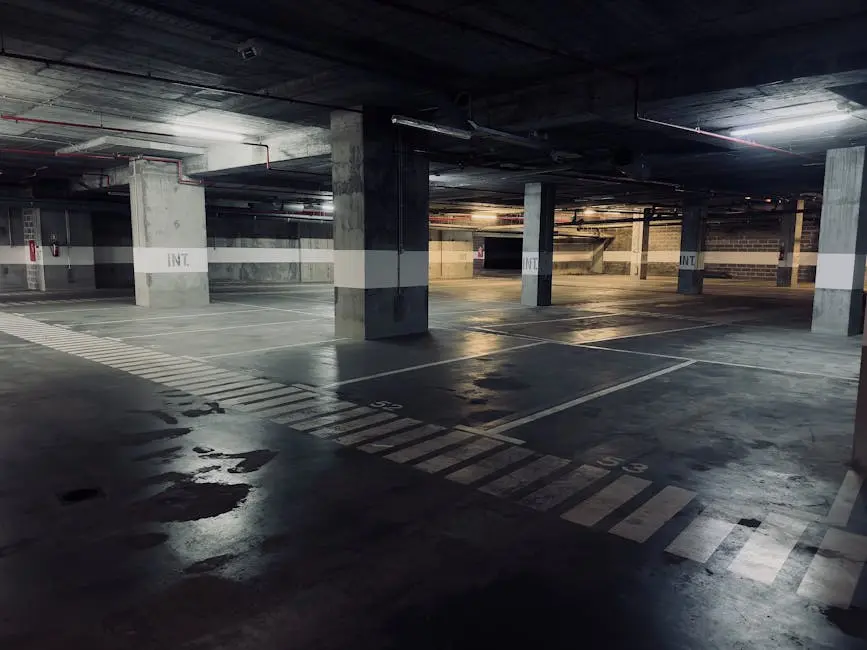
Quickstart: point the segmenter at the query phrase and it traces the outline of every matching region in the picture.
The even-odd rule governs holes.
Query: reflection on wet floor
[[[514,279],[433,285],[430,336],[365,343],[332,340],[330,287],[226,287],[208,308],[150,313],[112,299],[95,304],[30,305],[0,308],[0,382],[2,419],[0,509],[6,523],[0,541],[0,636],[4,648],[130,647],[135,648],[468,648],[494,644],[505,647],[760,648],[857,648],[865,645],[867,518],[859,478],[847,468],[861,342],[809,335],[810,293],[759,288],[709,283],[706,297],[674,296],[666,281],[637,286],[569,278],[557,282],[562,304],[545,309],[519,307]]]

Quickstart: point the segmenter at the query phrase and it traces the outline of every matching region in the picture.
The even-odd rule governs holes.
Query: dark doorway
[[[509,270],[521,271],[522,247],[523,243],[521,238],[489,237],[485,237],[485,269]]]

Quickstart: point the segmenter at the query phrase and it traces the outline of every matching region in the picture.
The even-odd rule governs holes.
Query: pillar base
[[[552,303],[552,276],[548,275],[522,275],[521,305],[529,306],[550,306]]]
[[[788,287],[792,286],[793,271],[791,267],[778,267],[776,274],[776,286],[781,287]]]
[[[210,304],[208,273],[135,273],[135,289],[136,305],[153,308],[200,307]]]
[[[849,336],[860,334],[863,330],[862,312],[863,308],[863,289],[826,289],[816,288],[814,294],[812,324],[811,330],[815,333],[822,333]]]
[[[680,270],[678,276],[677,293],[684,294],[689,294],[693,295],[702,293],[703,289],[703,283],[704,275],[703,271],[689,270]]]
[[[335,337],[365,340],[385,338],[404,335],[428,333],[428,297],[429,291],[427,285],[414,287],[398,287],[371,289],[335,287]]]

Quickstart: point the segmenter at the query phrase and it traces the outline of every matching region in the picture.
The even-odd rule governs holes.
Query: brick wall
[[[776,281],[777,265],[737,264],[717,264],[705,263],[705,274],[709,277],[721,277],[742,280],[763,280]]]
[[[779,251],[780,241],[779,233],[780,225],[775,222],[770,222],[765,226],[761,227],[728,225],[724,224],[708,224],[705,240],[705,251],[742,251],[747,252],[754,251],[775,252]]]
[[[651,225],[649,232],[649,251],[680,251],[681,228],[680,224],[667,224],[665,225]],[[648,262],[648,275],[653,276],[676,276],[678,272],[678,264],[675,262]]]
[[[601,230],[602,235],[608,237],[613,237],[610,243],[605,250],[614,251],[631,251],[632,243],[632,224],[620,227],[609,227]]]

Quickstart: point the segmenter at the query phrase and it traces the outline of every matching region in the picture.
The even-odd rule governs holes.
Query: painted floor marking
[[[502,446],[504,443],[497,440],[486,438],[476,438],[463,446],[450,450],[414,465],[415,468],[428,473],[435,473],[443,471],[460,463],[467,461],[491,450]]]
[[[522,349],[543,345],[545,342],[539,341],[527,344],[494,350],[488,352],[475,354],[412,366],[351,379],[345,380],[324,385],[323,388],[331,388],[370,380],[437,366],[447,364],[505,353]]]
[[[252,354],[292,348],[316,345],[344,341],[348,338],[332,338],[334,339],[316,340],[263,348],[244,350],[234,352],[208,355],[201,355],[200,358],[204,360],[247,354]]]
[[[384,457],[391,461],[399,463],[406,463],[450,446],[458,444],[465,441],[472,435],[462,431],[451,431],[444,435],[425,441],[411,447],[390,454]]]
[[[520,447],[510,447],[485,458],[474,464],[467,466],[447,475],[446,478],[452,481],[463,484],[470,484],[480,480],[491,474],[535,455],[533,451]]]
[[[380,425],[372,427],[361,431],[337,438],[335,441],[340,444],[348,446],[357,444],[380,437],[384,436],[399,430],[420,425],[423,422],[409,418],[403,418]]]
[[[233,405],[236,398],[241,404],[241,398],[245,398],[251,393],[264,394],[268,397],[277,397],[276,391],[281,390],[284,386],[262,379],[246,379],[238,377],[235,381],[228,381],[221,379],[204,379],[193,382],[166,382],[170,386],[180,388],[197,395],[206,396],[213,399],[218,395],[222,395],[228,391],[232,391],[225,403]],[[222,397],[218,398],[222,401]]]
[[[328,438],[338,435],[352,432],[370,425],[397,418],[393,413],[380,411],[364,417],[343,421],[338,420],[337,423],[329,426],[311,431],[311,434],[317,437]],[[365,409],[365,406],[345,413],[355,418],[360,409]],[[327,416],[328,418],[337,419],[337,416]]]
[[[646,541],[665,524],[676,515],[696,496],[695,492],[674,486],[667,486],[662,490],[624,519],[610,529],[610,532],[621,537],[641,543]]]
[[[341,401],[331,398],[318,397],[315,404],[309,404],[305,402],[297,404],[298,408],[276,417],[272,418],[274,422],[281,424],[290,424],[326,414],[339,413],[358,406],[353,402]]]
[[[846,527],[858,496],[863,484],[863,478],[854,471],[849,469],[846,475],[836,497],[827,517],[826,522],[828,525],[837,526],[842,528]]]
[[[336,423],[348,418],[359,417],[376,413],[374,409],[367,407],[358,407],[352,410],[344,412],[340,414],[333,414],[309,420],[293,425],[293,428],[300,431],[308,431]],[[313,393],[316,396],[321,397],[321,394]]]
[[[832,528],[826,533],[796,593],[802,597],[843,608],[849,607],[859,581],[859,577],[867,560],[867,537]]]
[[[610,471],[599,467],[588,465],[582,465],[575,470],[554,480],[550,483],[521,499],[520,504],[542,511],[546,511],[556,507],[593,483],[607,476]]]
[[[237,385],[228,384],[218,388],[208,389],[208,397],[218,400],[225,405],[251,407],[260,402],[290,395],[298,394],[302,391],[290,387],[282,386],[263,380],[239,381]]]
[[[566,402],[511,421],[487,430],[488,433],[500,434],[504,432],[551,415],[574,407],[621,390],[628,388],[676,371],[694,364],[694,361],[686,361],[660,370],[649,373],[619,384],[605,388]]]
[[[735,527],[736,523],[702,515],[692,521],[687,528],[665,549],[669,553],[701,563],[706,563]]]
[[[729,571],[762,583],[771,584],[774,580],[807,527],[808,522],[783,516],[775,513],[770,513],[750,537],[729,567]]]
[[[299,319],[297,320],[291,320],[277,321],[265,323],[248,323],[239,325],[211,328],[184,330],[176,330],[153,333],[118,337],[121,340],[126,340],[147,338],[169,336],[179,336],[187,334],[195,334],[240,329],[249,329],[263,327],[296,324],[294,323],[317,322],[321,319]]]
[[[593,526],[625,504],[651,485],[651,481],[625,474],[593,495],[561,515],[563,519],[588,527]]]
[[[367,453],[382,453],[390,451],[397,447],[422,440],[444,430],[444,427],[431,424],[425,424],[406,431],[401,432],[379,440],[362,445],[356,448]]]
[[[313,405],[319,396],[307,393],[299,393],[297,394],[291,394],[253,403],[249,405],[236,405],[234,408],[243,412],[254,413],[259,417],[271,418],[277,416],[308,406]],[[299,403],[304,404],[299,407]]]
[[[539,458],[526,465],[487,484],[480,487],[479,491],[496,496],[505,497],[531,484],[568,465],[570,461],[566,459],[547,455]]]
[[[185,367],[180,366],[170,371],[162,370],[139,374],[140,377],[160,383],[164,381],[179,380],[189,380],[214,376],[227,377],[233,376],[233,373],[224,369],[211,369],[201,366],[196,365]]]

